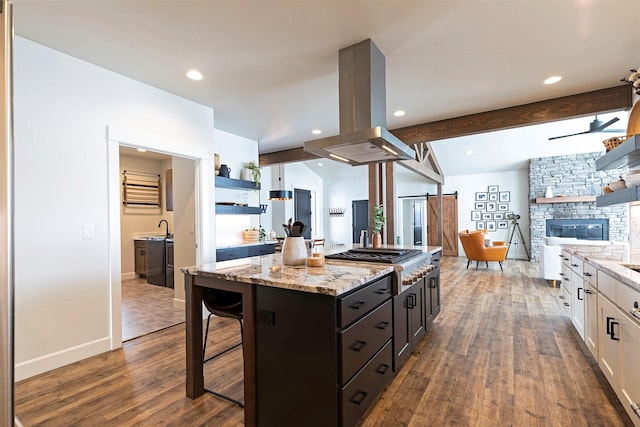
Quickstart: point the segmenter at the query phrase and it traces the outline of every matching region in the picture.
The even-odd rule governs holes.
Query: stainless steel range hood
[[[339,101],[340,135],[304,142],[303,150],[322,157],[345,162],[355,166],[390,161],[415,159],[415,151],[384,128],[386,124],[385,58],[372,41],[368,39],[355,45],[339,50]]]

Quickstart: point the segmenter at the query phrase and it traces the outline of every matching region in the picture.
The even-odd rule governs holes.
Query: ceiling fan
[[[626,130],[618,129],[605,129],[620,119],[616,117],[606,122],[599,121],[596,114],[594,121],[589,124],[589,130],[582,132],[560,136],[550,137],[549,140],[551,140],[573,136],[592,133],[603,132],[613,132],[624,133]]]

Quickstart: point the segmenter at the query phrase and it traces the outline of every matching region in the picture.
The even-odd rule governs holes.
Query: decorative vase
[[[289,237],[285,238],[282,249],[282,257],[284,265],[304,265],[307,258],[307,251],[304,240],[304,237],[300,236],[298,237]]]
[[[551,186],[546,187],[545,198],[553,198],[553,191]]]
[[[243,168],[242,170],[241,168],[241,174],[240,179],[246,181],[253,181],[253,175],[251,170],[247,168]]]
[[[381,233],[373,233],[371,237],[372,239],[372,245],[374,248],[378,248],[382,247],[382,237]]]

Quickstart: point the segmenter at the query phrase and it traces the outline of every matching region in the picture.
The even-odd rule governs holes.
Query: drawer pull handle
[[[361,308],[362,306],[366,304],[366,302],[364,301],[357,301],[349,306],[349,308],[357,310]]]
[[[359,340],[357,341],[349,347],[350,349],[354,351],[359,352],[365,347],[367,343],[364,341]]]
[[[408,308],[410,309],[414,309],[416,306],[417,301],[416,298],[416,294],[412,293],[408,294]]]
[[[568,307],[569,305],[570,307],[570,304],[566,302],[564,302],[564,305]]]
[[[611,317],[607,316],[606,319],[606,332],[609,336],[610,335],[612,334],[611,329],[611,321],[615,320],[614,319],[614,317]]]
[[[591,290],[587,289],[586,289],[583,291],[587,294],[593,294],[593,292]]]
[[[374,294],[383,295],[388,293],[388,288],[383,288],[381,289],[380,289],[374,292],[376,293]]]
[[[376,372],[383,375],[385,374],[390,366],[386,364],[382,364],[378,366],[375,371]]]
[[[560,295],[559,297],[560,299],[564,299],[565,298],[564,295]]]
[[[578,265],[576,264],[570,264],[574,267],[578,267]]]
[[[614,325],[619,325],[619,322],[611,321],[611,332],[610,336],[612,340],[620,341],[618,340],[621,340],[617,337],[615,335]]]
[[[584,272],[584,275],[591,277],[592,275],[590,273],[586,272]]]
[[[367,392],[361,391],[359,390],[354,394],[350,400],[353,404],[360,405],[364,400],[368,394]]]
[[[583,288],[578,287],[577,290],[577,299],[580,300],[584,300],[584,298],[581,298],[580,294],[580,291],[584,290],[583,289]]]
[[[376,325],[375,328],[382,330],[386,329],[390,322],[386,321],[382,321]]]

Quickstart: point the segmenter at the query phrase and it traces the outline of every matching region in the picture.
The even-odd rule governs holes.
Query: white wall
[[[226,165],[231,169],[230,178],[240,179],[240,173],[244,163],[251,161],[258,162],[258,145],[257,141],[242,137],[219,130],[215,130],[216,143],[215,148],[220,157],[220,163]],[[216,238],[215,242],[217,247],[231,246],[243,244],[243,231],[260,225],[260,215],[216,215]],[[256,206],[265,202],[260,197],[260,191],[216,188],[216,202],[248,203],[249,206]],[[261,178],[261,187],[264,181]]]
[[[184,275],[179,269],[197,264],[196,216],[197,196],[195,189],[195,185],[197,174],[195,160],[174,157],[172,161],[174,197],[174,210],[173,215],[174,219],[173,230],[175,235],[174,242],[174,307],[184,309],[185,299]]]
[[[110,204],[112,175],[118,175],[118,151],[108,148],[106,132],[111,140],[127,142],[170,154],[175,153],[202,159],[199,167],[213,169],[213,110],[207,108],[23,39],[16,36],[14,54],[15,76],[15,288],[15,345],[16,379],[22,379],[119,346],[118,327],[112,316],[111,295],[119,298],[120,247],[118,210]],[[211,231],[212,207],[205,203],[199,207],[202,216],[201,231]],[[201,171],[199,186],[205,201],[213,196],[206,173]],[[209,248],[203,244],[201,257],[205,260],[211,257]]]
[[[471,220],[471,211],[474,210],[475,192],[487,192],[488,185],[498,185],[500,191],[510,191],[511,200],[509,204],[510,211],[521,216],[519,224],[529,251],[529,212],[528,189],[528,170],[522,170],[487,174],[465,175],[446,177],[443,193],[449,193],[458,192],[458,230],[476,229],[476,223]],[[526,259],[526,254],[521,239],[514,239],[507,257]],[[488,233],[491,240],[503,240],[508,242],[513,226],[509,222],[509,229]],[[464,257],[464,252],[458,238],[459,250],[459,255]]]

